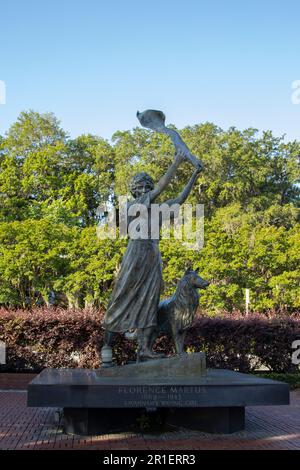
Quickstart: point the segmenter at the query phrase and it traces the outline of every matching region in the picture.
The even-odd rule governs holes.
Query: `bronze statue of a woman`
[[[115,333],[124,333],[130,330],[137,330],[138,346],[137,360],[146,360],[161,357],[153,352],[150,347],[151,333],[157,322],[157,312],[162,284],[162,266],[159,248],[159,240],[151,238],[151,205],[165,189],[174,176],[179,165],[187,156],[188,147],[183,148],[179,145],[175,145],[176,151],[174,162],[170,166],[165,174],[155,186],[151,177],[146,173],[138,173],[132,180],[130,188],[134,200],[127,205],[128,215],[128,223],[132,222],[133,218],[130,214],[130,207],[134,204],[142,204],[147,210],[148,237],[130,238],[122,262],[120,271],[110,298],[103,325],[105,329],[105,347],[111,347]],[[170,205],[184,203],[190,193],[199,173],[203,169],[200,161],[193,161],[195,169],[187,185],[178,197],[163,203]]]

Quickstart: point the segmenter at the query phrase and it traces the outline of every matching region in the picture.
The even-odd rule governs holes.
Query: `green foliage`
[[[68,225],[75,225],[83,227],[95,224],[97,208],[101,202],[107,201],[112,197],[114,178],[114,149],[103,139],[89,135],[83,135],[74,140],[68,140],[53,115],[42,115],[32,112],[21,114],[18,120],[11,128],[6,137],[0,141],[0,221],[9,221],[46,218],[51,219],[53,223],[62,222]]]
[[[38,221],[29,219],[25,221],[7,222],[0,223],[0,303],[12,306],[16,305],[31,306],[43,301],[47,303],[48,295],[51,291],[57,278],[67,273],[67,248],[72,235],[72,230],[63,224],[52,224],[48,221],[43,219]]]
[[[266,372],[259,372],[256,374],[260,377],[278,381],[281,381],[289,384],[291,390],[295,390],[300,388],[300,373],[294,372],[296,373],[286,373]]]
[[[68,247],[68,274],[55,282],[55,290],[64,292],[67,296],[69,305],[77,307],[88,307],[105,305],[111,287],[117,270],[121,262],[122,250],[125,246],[124,239],[113,240],[109,239],[102,240],[98,239],[95,227],[88,227],[76,232],[77,236],[73,238],[72,242]]]
[[[69,138],[54,115],[30,111],[21,113],[6,135],[0,138],[0,304],[12,306],[47,303],[50,294],[55,291],[57,303],[73,306],[105,305],[125,249],[126,240],[99,240],[95,231],[98,222],[97,207],[105,202],[112,206],[117,206],[117,196],[129,193],[129,179],[138,171],[147,171],[157,181],[164,173],[173,159],[174,147],[166,136],[139,128],[115,133],[111,144],[98,136],[82,135],[75,139]],[[203,277],[211,281],[211,286],[201,295],[201,307],[211,314],[223,310],[244,309],[244,288],[250,288],[252,310],[281,309],[300,309],[300,295],[299,168],[300,142],[285,142],[283,138],[275,138],[270,131],[260,134],[254,129],[238,130],[234,128],[225,131],[210,123],[184,128],[181,133],[193,153],[203,160],[205,168],[187,202],[205,204],[205,245],[201,251],[190,251],[182,242],[174,239],[161,241],[165,285],[164,295],[171,294],[187,266],[199,267]],[[192,167],[186,162],[181,165],[175,178],[161,197],[162,201],[178,194],[191,175]]]

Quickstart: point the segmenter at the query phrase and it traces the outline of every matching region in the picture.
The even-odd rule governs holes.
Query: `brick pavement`
[[[291,393],[291,404],[287,406],[255,407],[247,407],[246,412],[246,430],[229,435],[216,435],[179,428],[159,435],[139,434],[130,432],[90,437],[64,435],[60,426],[55,423],[53,409],[49,408],[27,408],[26,403],[26,390],[5,390],[1,389],[0,394],[0,449],[100,449],[107,450],[122,449],[135,450],[139,449],[154,450],[189,450],[206,449],[210,450],[219,449],[300,449],[300,389]],[[19,389],[26,381],[24,376],[19,383]]]

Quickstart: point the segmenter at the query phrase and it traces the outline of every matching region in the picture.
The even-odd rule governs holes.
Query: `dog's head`
[[[184,276],[188,281],[190,285],[196,288],[205,289],[209,286],[210,283],[202,278],[198,273],[198,269],[195,270],[191,269],[187,269]]]

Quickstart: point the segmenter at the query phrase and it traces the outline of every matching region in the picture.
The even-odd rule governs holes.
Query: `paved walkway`
[[[158,435],[123,433],[91,437],[73,436],[68,436],[63,433],[60,425],[55,423],[53,408],[27,408],[26,403],[26,385],[35,376],[31,374],[6,374],[0,373],[0,449],[101,449],[105,450],[122,449],[135,450],[140,449],[157,450],[235,449],[300,449],[300,389],[291,393],[291,404],[287,406],[270,406],[250,407],[246,408],[246,430],[228,435],[216,435],[174,427],[174,431]]]

